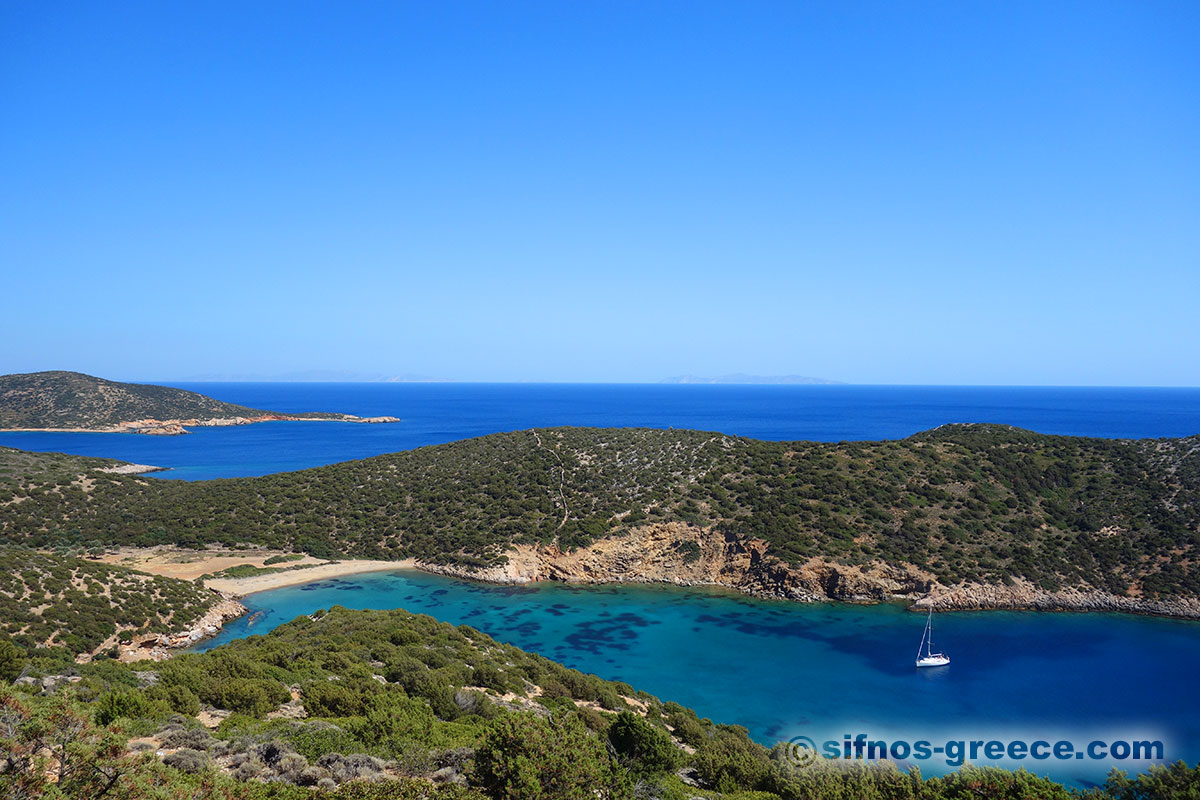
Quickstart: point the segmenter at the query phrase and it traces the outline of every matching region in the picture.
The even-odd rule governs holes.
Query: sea
[[[236,427],[195,428],[187,435],[163,437],[136,434],[0,433],[0,445],[39,451],[55,451],[112,458],[170,468],[156,478],[191,480],[258,475],[316,466],[499,432],[553,426],[688,428],[770,440],[827,441],[897,439],[950,422],[991,422],[1013,425],[1043,433],[1116,438],[1176,437],[1200,434],[1200,388],[1129,388],[685,385],[629,384],[292,383],[170,383],[174,386],[255,408],[283,412],[334,411],[366,416],[388,415],[402,418],[400,423],[375,425],[323,422],[278,422]]]
[[[200,649],[262,633],[301,614],[337,605],[355,608],[400,608],[479,628],[499,640],[691,707],[714,721],[742,725],[763,744],[791,740],[836,748],[859,734],[884,743],[927,741],[936,747],[976,741],[1072,742],[1075,752],[1094,742],[1162,741],[1162,760],[1200,762],[1200,623],[1131,615],[1079,613],[943,612],[934,617],[935,644],[952,658],[948,667],[920,670],[912,666],[926,619],[899,605],[806,604],[761,600],[719,590],[631,585],[504,587],[398,569],[251,594],[246,604],[259,614],[233,622]],[[0,434],[0,446],[110,457],[169,468],[156,478],[190,480],[247,476],[297,469],[503,431],[562,425],[694,428],[764,439],[825,441],[895,439],[950,422],[996,422],[1052,434],[1121,438],[1177,437],[1200,434],[1200,389],[526,384],[389,384],[208,383],[170,384],[252,407],[288,412],[331,411],[401,417],[400,423],[375,425],[322,422],[277,422],[234,428],[200,428],[185,436],[43,433]],[[1147,760],[1078,757],[970,761],[1023,767],[1079,787],[1095,784],[1114,766],[1136,773],[1149,766]],[[929,774],[951,770],[958,758],[936,753],[928,759],[899,758]]]
[[[199,649],[266,632],[300,615],[340,605],[349,608],[400,608],[477,628],[500,640],[607,679],[624,681],[665,700],[674,700],[715,721],[745,726],[753,738],[766,745],[806,738],[819,746],[864,734],[872,741],[945,744],[958,741],[1068,741],[1083,749],[1093,741],[1161,741],[1163,760],[1200,761],[1200,681],[1200,622],[1118,614],[1006,612],[942,612],[933,617],[934,644],[952,658],[949,666],[927,669],[913,667],[926,619],[898,604],[870,606],[761,600],[717,589],[635,585],[582,586],[543,584],[521,587],[488,585],[407,570],[320,581],[253,594],[244,600],[252,614],[231,623]],[[1078,786],[1096,785],[1112,767],[1143,772],[1151,763],[1073,758],[986,762],[1021,767]],[[944,757],[906,760],[927,775],[944,773],[955,766]]]

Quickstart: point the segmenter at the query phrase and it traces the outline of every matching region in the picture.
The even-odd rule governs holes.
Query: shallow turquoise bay
[[[238,619],[200,649],[258,633],[323,607],[398,608],[481,629],[493,637],[574,667],[680,702],[717,721],[743,725],[764,744],[804,734],[818,742],[854,733],[933,740],[1003,737],[1028,739],[1155,738],[1164,739],[1166,760],[1200,760],[1200,686],[1200,623],[1129,615],[1010,612],[957,612],[935,616],[935,643],[953,658],[950,667],[919,671],[912,666],[925,618],[895,605],[862,606],[764,601],[718,590],[632,585],[581,587],[551,584],[515,588],[473,583],[407,570],[323,581],[251,595],[245,602],[258,617]],[[1030,770],[1082,785],[1102,778],[1111,763],[1048,760],[1023,763]],[[944,762],[920,762],[926,774],[946,770]]]

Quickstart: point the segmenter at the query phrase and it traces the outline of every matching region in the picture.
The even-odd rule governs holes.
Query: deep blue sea
[[[531,587],[494,587],[406,570],[323,581],[250,595],[245,602],[262,616],[235,621],[200,649],[268,630],[297,616],[337,605],[353,608],[401,608],[481,629],[498,639],[605,678],[623,680],[663,698],[678,701],[717,721],[745,725],[756,739],[767,744],[801,735],[819,742],[861,732],[875,738],[940,741],[981,739],[1070,740],[1083,746],[1094,740],[1162,739],[1166,760],[1200,760],[1200,623],[1126,615],[1013,612],[954,612],[935,616],[935,641],[953,660],[948,667],[919,671],[912,666],[926,619],[897,605],[863,606],[765,601],[719,590],[629,585],[594,587],[541,584]],[[1082,786],[1101,780],[1111,765],[1084,760],[1026,761],[1009,763]],[[948,770],[943,760],[917,761],[926,775]],[[1144,771],[1146,763],[1125,766]]]
[[[999,422],[1047,433],[1130,438],[1182,436],[1200,433],[1200,389],[829,386],[625,385],[601,384],[463,384],[199,383],[173,385],[251,407],[285,412],[326,411],[401,417],[401,423],[380,425],[319,422],[279,422],[232,428],[198,428],[186,436],[155,437],[132,434],[0,433],[0,444],[24,449],[101,456],[173,468],[156,476],[189,480],[254,475],[303,468],[498,432],[557,425],[674,427],[708,430],[763,439],[828,441],[897,438],[950,422]]]
[[[578,588],[555,585],[519,588],[474,584],[408,571],[322,582],[253,595],[247,604],[264,613],[252,626],[246,618],[232,624],[210,645],[265,631],[298,615],[337,604],[360,608],[402,608],[477,627],[501,640],[688,705],[717,721],[743,724],[764,744],[802,734],[817,741],[862,732],[874,737],[1071,739],[1083,744],[1093,738],[1164,739],[1166,760],[1200,760],[1200,623],[1108,614],[954,613],[936,617],[936,641],[953,659],[949,668],[918,671],[912,665],[924,620],[898,607],[767,602],[716,591],[631,586]],[[1169,437],[1200,433],[1200,389],[1011,388],[965,387],[209,383],[176,385],[248,406],[281,411],[331,411],[402,417],[400,424],[271,423],[235,428],[205,428],[177,437],[94,434],[0,434],[0,445],[110,457],[168,467],[162,478],[198,479],[254,475],[313,466],[502,431],[559,425],[677,427],[702,429],[773,440],[840,440],[898,438],[949,422],[1001,422],[1045,433],[1113,437]],[[1108,764],[1052,760],[1022,762],[1036,772],[1081,785],[1100,779]],[[939,772],[945,764],[921,761],[923,772]]]

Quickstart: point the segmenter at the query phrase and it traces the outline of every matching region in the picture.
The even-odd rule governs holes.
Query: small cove
[[[1022,738],[1152,736],[1165,740],[1167,760],[1200,760],[1200,687],[1195,678],[1200,659],[1200,622],[1114,614],[1007,612],[954,612],[935,616],[935,642],[953,657],[950,667],[917,671],[912,665],[924,620],[899,605],[806,604],[761,600],[717,589],[635,585],[579,586],[552,584],[518,587],[473,583],[407,569],[321,581],[258,593],[245,598],[252,614],[233,622],[200,649],[269,630],[300,615],[337,605],[353,608],[402,608],[455,624],[469,624],[502,641],[607,679],[622,680],[665,699],[675,700],[716,721],[744,725],[757,740],[767,744],[804,734],[818,741],[855,733],[929,738],[976,738],[999,734]],[[1024,763],[1027,769],[1080,785],[1101,779],[1108,766],[1051,760]],[[943,771],[936,762],[924,762],[925,773]]]

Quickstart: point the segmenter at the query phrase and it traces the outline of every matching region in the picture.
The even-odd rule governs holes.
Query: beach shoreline
[[[307,554],[257,548],[236,549],[218,548],[195,550],[169,545],[144,548],[128,547],[95,558],[101,562],[127,567],[154,575],[192,581],[203,579],[205,587],[215,592],[238,598],[261,591],[368,572],[417,567],[415,560],[320,559]],[[219,577],[218,573],[235,567],[251,567],[269,572],[241,577]]]
[[[77,659],[83,664],[107,647],[117,646],[120,651],[119,660],[130,663],[145,660],[162,660],[215,635],[229,622],[245,615],[249,611],[241,601],[251,594],[297,585],[371,572],[411,569],[417,566],[413,559],[390,561],[352,559],[328,561],[304,554],[254,548],[191,550],[174,546],[164,545],[147,548],[123,548],[91,560],[130,568],[152,575],[190,581],[200,581],[214,596],[214,604],[203,617],[182,629],[165,634],[136,635],[125,641],[123,637],[126,632],[120,632],[96,650]],[[251,567],[269,572],[241,577],[208,577],[235,567]]]
[[[851,591],[831,593],[819,586],[803,586],[794,582],[790,569],[770,580],[746,580],[755,577],[763,565],[727,564],[733,570],[684,575],[672,570],[648,569],[645,563],[634,569],[593,568],[588,570],[566,569],[560,560],[574,560],[570,554],[539,552],[537,548],[516,548],[505,565],[481,569],[428,563],[414,559],[390,560],[346,559],[327,561],[304,555],[263,549],[198,551],[166,546],[155,548],[129,548],[101,559],[162,576],[193,580],[244,564],[274,571],[242,577],[206,577],[203,585],[225,596],[238,599],[266,591],[366,573],[412,570],[493,585],[559,582],[577,585],[654,584],[720,588],[759,598],[806,602],[845,602],[856,604],[900,603],[915,611],[924,611],[931,603],[938,611],[989,611],[1112,612],[1180,619],[1200,620],[1200,603],[1194,599],[1151,600],[1076,591],[1044,592],[1023,584],[1006,587],[976,585],[953,587],[927,586],[917,593],[873,575],[841,575],[838,584]],[[303,556],[291,562],[264,563],[277,556]]]
[[[419,568],[413,558],[396,561],[350,560],[331,562],[299,569],[290,569],[273,573],[237,578],[213,578],[205,581],[205,587],[242,598],[251,594],[324,580],[365,573]]]

